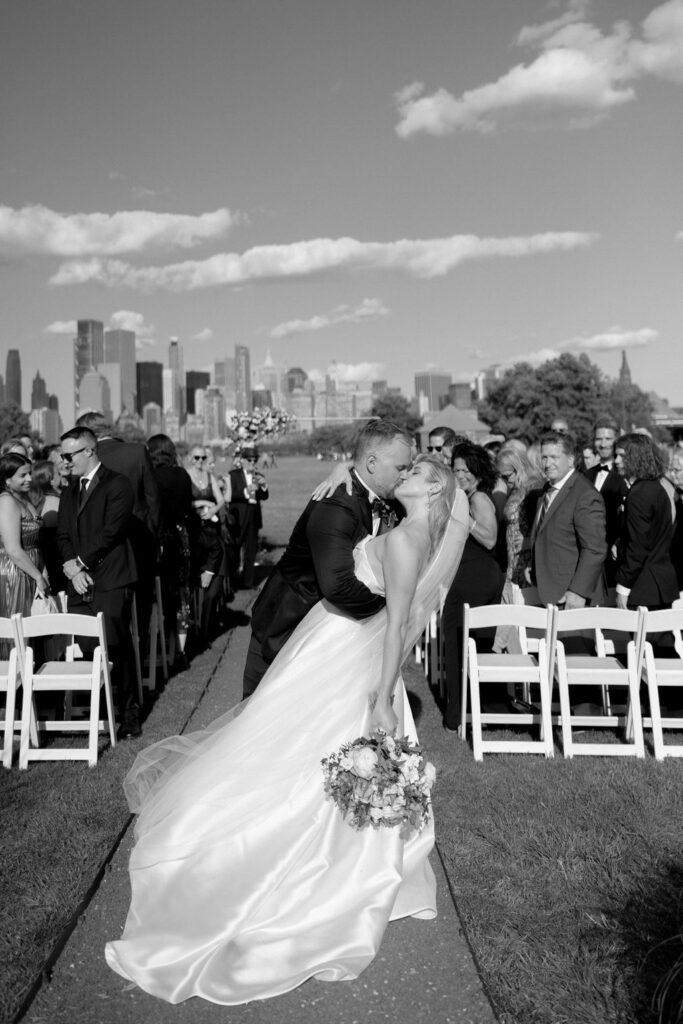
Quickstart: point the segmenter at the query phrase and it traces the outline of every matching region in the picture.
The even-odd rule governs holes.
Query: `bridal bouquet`
[[[436,777],[433,764],[424,761],[420,747],[411,743],[408,737],[395,738],[379,732],[368,738],[362,737],[343,745],[340,750],[322,760],[325,792],[336,804],[352,827],[359,829],[370,826],[375,828],[401,826],[401,833],[405,838],[413,831],[421,831],[428,819],[431,805],[430,791]]]

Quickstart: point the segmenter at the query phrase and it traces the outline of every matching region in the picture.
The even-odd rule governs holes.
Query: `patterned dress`
[[[0,616],[9,617],[18,612],[24,615],[29,615],[36,588],[35,580],[16,565],[5,549],[0,538]],[[42,524],[42,519],[29,503],[13,498],[20,509],[20,535],[22,548],[37,568],[43,570],[43,559],[39,544],[39,535]],[[0,642],[0,658],[8,658],[9,642]]]

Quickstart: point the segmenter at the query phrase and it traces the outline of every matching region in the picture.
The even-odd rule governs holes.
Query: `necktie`
[[[86,478],[82,478],[80,482],[79,503],[79,509],[82,507],[85,501],[87,491],[89,482]]]
[[[373,517],[381,517],[388,516],[390,512],[390,507],[382,498],[375,498],[371,503],[371,509]]]
[[[554,491],[553,487],[549,487],[546,491],[544,495],[536,529],[539,530],[550,505]]]

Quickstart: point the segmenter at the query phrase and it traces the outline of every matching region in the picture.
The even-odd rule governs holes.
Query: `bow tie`
[[[375,498],[371,503],[371,511],[373,516],[377,516],[381,518],[388,518],[392,511],[391,508],[387,502],[380,498]]]
[[[610,472],[612,467],[608,464],[600,464],[599,467],[599,471]]]

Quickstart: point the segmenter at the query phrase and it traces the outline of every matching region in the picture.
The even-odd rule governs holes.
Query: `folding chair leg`
[[[32,717],[35,713],[34,707],[32,681],[32,669],[28,664],[24,671],[24,677],[22,681],[22,708],[19,757],[19,769],[28,769],[29,739]]]
[[[14,686],[9,686],[6,695],[5,720],[4,729],[2,762],[4,768],[11,768],[13,752],[14,724],[16,701],[16,690]]]
[[[135,596],[133,596],[131,615],[131,630],[133,642],[135,666],[137,683],[139,703],[142,706],[144,702],[142,671],[140,652],[139,623],[138,624],[137,605]]]

